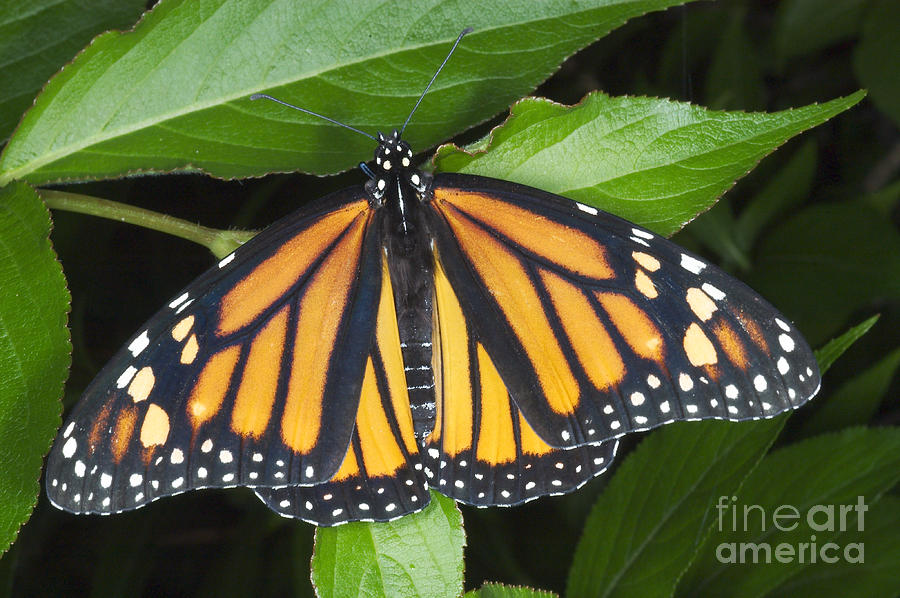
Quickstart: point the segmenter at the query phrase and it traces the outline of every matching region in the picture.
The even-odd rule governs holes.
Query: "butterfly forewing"
[[[463,312],[515,403],[540,438],[552,446],[569,447],[598,442],[675,420],[713,418],[740,420],[769,417],[806,402],[819,388],[819,375],[812,352],[788,320],[743,284],[663,238],[616,217],[544,192],[501,181],[463,175],[438,175],[435,180],[429,214],[440,262]]]
[[[353,416],[355,431],[340,468],[328,481],[316,485],[256,489],[257,495],[273,510],[283,515],[301,519],[323,526],[334,525],[348,521],[386,521],[423,508],[428,504],[430,498],[419,458],[403,364],[392,290],[386,260],[383,264],[381,293],[378,305],[376,331],[367,360],[357,411]]]
[[[350,439],[374,326],[371,314],[376,307],[381,281],[380,251],[369,204],[361,192],[340,192],[311,210],[301,211],[266,230],[211,269],[166,306],[109,363],[87,390],[54,444],[47,466],[48,495],[55,504],[76,512],[114,512],[137,507],[155,498],[194,488],[319,482],[331,478],[340,466]]]

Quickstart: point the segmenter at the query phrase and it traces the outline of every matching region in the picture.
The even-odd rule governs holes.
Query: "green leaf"
[[[858,30],[864,8],[868,0],[829,0],[825,2],[821,0],[784,0],[779,4],[776,16],[773,38],[775,59],[780,64],[794,57],[815,52],[837,42],[855,35]]]
[[[900,202],[900,179],[875,192],[867,195],[861,198],[865,203],[880,213],[886,218],[890,218],[892,212]]]
[[[875,365],[845,383],[830,395],[806,423],[803,428],[803,434],[807,436],[842,429],[850,426],[866,424],[871,420],[888,390],[900,363],[900,349],[895,349]]]
[[[615,596],[667,597],[671,595],[682,572],[706,534],[710,523],[708,509],[718,496],[734,494],[782,429],[786,417],[738,424],[715,421],[672,424],[652,433],[625,460],[592,510],[577,548],[566,591],[572,597]]]
[[[863,322],[853,327],[838,337],[832,339],[823,347],[815,351],[815,355],[818,362],[821,374],[824,375],[826,372],[841,355],[860,338],[867,333],[878,320],[880,316],[876,315],[869,318]]]
[[[720,202],[707,212],[699,216],[690,226],[689,234],[721,257],[726,269],[734,265],[745,271],[751,268],[750,254],[760,230],[770,221],[808,197],[816,164],[815,143],[811,141],[804,144],[754,197],[748,203],[738,217],[733,217],[730,202]]]
[[[429,92],[404,137],[420,150],[499,112],[547,78],[564,59],[632,17],[682,2],[678,0],[597,0],[576,4],[507,0],[487,11],[476,5],[447,4],[415,11],[386,0],[315,4],[284,0],[164,0],[150,11],[132,33],[102,35],[46,86],[0,159],[0,183],[23,178],[35,183],[123,176],[130,173],[202,170],[220,177],[258,176],[273,171],[337,172],[371,156],[371,141],[321,120],[268,102],[250,102],[249,95],[262,91],[370,132],[400,126],[457,35],[466,25],[474,28]]]
[[[879,214],[859,200],[842,203],[819,205],[806,209],[782,224],[760,243],[755,269],[750,278],[751,286],[791,316],[813,346],[836,332],[854,311],[871,305],[874,300],[900,298],[900,241],[897,230]]]
[[[312,561],[312,579],[318,595],[322,597],[360,596],[457,597],[462,593],[463,573],[463,549],[465,541],[461,514],[453,500],[432,492],[430,505],[421,512],[406,516],[389,523],[351,523],[331,528],[318,528],[316,532],[315,551]]]
[[[510,586],[494,583],[486,583],[479,589],[465,593],[465,598],[557,598],[558,595],[552,592],[517,586]]]
[[[862,31],[862,38],[856,49],[854,60],[854,66],[856,73],[863,85],[867,87],[876,106],[893,119],[895,125],[900,126],[900,48],[900,38],[897,34],[897,29],[900,24],[900,4],[895,0],[875,0],[867,9]]]
[[[0,89],[0,142],[8,137],[37,93],[50,77],[75,55],[94,36],[108,29],[131,27],[146,7],[145,0],[93,0],[88,7],[77,2],[61,2],[57,0],[34,0],[27,2],[4,2],[0,10],[0,64],[3,70],[3,85]]]
[[[897,564],[900,560],[900,497],[885,495],[872,505],[865,517],[865,531],[851,530],[837,535],[836,541],[841,547],[854,543],[863,545],[865,553],[864,563],[849,563],[843,558],[834,563],[819,562],[805,567],[790,580],[768,595],[767,598],[820,598],[840,594],[841,598],[863,598],[897,596],[900,592],[900,577],[897,573]]]
[[[712,54],[712,61],[707,75],[705,97],[710,108],[723,109],[761,109],[764,105],[764,89],[757,50],[744,28],[746,8],[739,5],[731,14],[727,25],[718,24],[721,29],[721,35],[718,46]]]
[[[824,435],[792,445],[769,455],[749,477],[734,501],[728,493],[704,506],[713,522],[713,531],[679,587],[678,595],[739,598],[763,597],[800,575],[810,564],[800,562],[799,544],[814,541],[820,546],[839,538],[841,505],[857,505],[861,499],[869,506],[900,480],[900,428],[869,429],[855,428],[836,434]],[[858,530],[860,522],[867,529],[864,506],[851,510],[845,508],[845,530]],[[752,562],[752,552],[742,552],[740,543],[753,543],[763,551],[767,545],[772,551],[771,560],[764,558],[765,552],[759,552],[762,564]],[[794,557],[788,562],[778,562],[774,550],[781,543],[794,547]],[[843,595],[843,587],[834,587],[827,595]],[[772,516],[780,506],[779,527],[774,524]],[[744,508],[749,505],[759,505],[749,508],[745,527]],[[823,529],[829,521],[834,521],[834,529]],[[828,509],[832,509],[834,518],[828,519]],[[730,556],[736,556],[739,562],[729,562]],[[740,554],[746,554],[745,563],[740,562]],[[790,517],[795,511],[800,515],[796,520]]]
[[[809,197],[817,162],[817,149],[815,141],[811,140],[803,144],[790,158],[785,161],[784,165],[753,199],[748,204],[738,217],[736,231],[739,246],[748,251],[753,247],[761,230],[768,224]]]
[[[863,97],[862,92],[821,104],[773,113],[716,112],[688,104],[650,98],[610,97],[600,93],[589,94],[580,104],[570,107],[531,97],[513,105],[509,119],[494,130],[489,151],[472,154],[452,146],[440,148],[435,158],[436,169],[491,176],[540,188],[606,210],[668,236],[701,212],[707,210],[724,191],[785,140],[849,108]]]
[[[748,270],[752,266],[746,248],[739,245],[740,239],[737,233],[737,221],[732,213],[731,202],[727,201],[719,201],[708,211],[699,215],[684,232],[718,255],[726,269],[732,264],[736,264],[741,270]]]
[[[23,184],[15,184],[0,190],[0,553],[9,546],[36,503],[43,456],[47,451],[60,421],[62,387],[68,372],[71,349],[67,325],[69,297],[62,271],[49,240],[50,224],[49,213],[31,188]]]

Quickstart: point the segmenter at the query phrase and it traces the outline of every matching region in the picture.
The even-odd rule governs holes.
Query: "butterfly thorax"
[[[379,145],[375,153],[375,164],[365,188],[373,205],[380,211],[379,220],[381,238],[387,261],[394,299],[407,383],[416,435],[421,440],[433,429],[435,412],[434,381],[432,369],[432,331],[433,257],[426,225],[420,203],[430,187],[431,176],[421,172],[412,165],[412,150],[395,129],[388,137],[379,133]]]

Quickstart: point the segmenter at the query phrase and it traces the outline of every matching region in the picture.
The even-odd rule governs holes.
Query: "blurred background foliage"
[[[697,3],[636,19],[566,61],[560,70],[533,94],[572,104],[597,88],[609,94],[669,97],[719,109],[773,111],[825,100],[866,88],[870,94],[860,105],[788,143],[737,184],[714,209],[698,218],[674,239],[720,263],[753,286],[794,320],[815,348],[876,312],[882,319],[830,369],[822,396],[869,397],[868,421],[843,421],[839,404],[823,415],[823,398],[794,415],[779,443],[847,424],[897,425],[900,414],[896,375],[900,321],[900,241],[897,230],[900,177],[900,6],[896,0],[726,0]],[[0,560],[0,587],[12,595],[157,596],[312,596],[309,574],[313,527],[277,518],[246,491],[189,493],[132,513],[109,518],[75,517],[50,508],[44,496],[10,552]],[[213,262],[207,250],[183,240],[104,220],[57,211],[52,239],[64,267],[72,294],[73,364],[65,400],[68,407],[122,342],[169,297]],[[591,506],[610,478],[608,473],[571,496],[541,500],[516,509],[463,510],[466,527],[466,589],[493,580],[563,592],[572,556]],[[261,228],[298,207],[298,198],[314,198],[365,179],[359,172],[333,177],[274,175],[262,179],[226,182],[202,176],[145,177],[82,185],[83,192],[142,206],[214,227]],[[458,143],[474,141],[503,119],[499,118],[458,137]],[[638,441],[627,438],[619,455],[626,455]]]

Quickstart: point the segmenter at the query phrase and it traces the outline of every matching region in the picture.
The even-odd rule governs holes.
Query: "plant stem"
[[[39,189],[39,193],[46,205],[50,208],[91,215],[136,225],[173,235],[205,246],[216,256],[220,258],[228,254],[255,235],[255,231],[223,230],[206,227],[168,215],[108,200],[80,194],[55,190]]]

